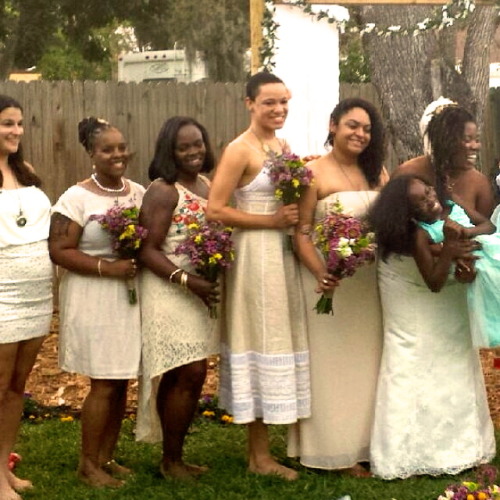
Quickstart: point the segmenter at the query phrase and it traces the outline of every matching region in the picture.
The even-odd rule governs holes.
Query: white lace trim
[[[230,354],[227,345],[222,345],[222,349],[220,369],[220,405],[234,416],[234,423],[249,423],[261,417],[266,424],[289,424],[310,416],[310,392],[309,355],[308,351],[286,354],[264,354],[253,351],[240,354]]]

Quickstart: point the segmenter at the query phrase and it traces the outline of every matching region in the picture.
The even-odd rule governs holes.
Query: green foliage
[[[80,436],[80,423],[76,421],[47,420],[35,426],[23,423],[17,451],[24,457],[16,469],[20,476],[30,478],[35,485],[34,489],[23,493],[23,500],[90,500],[107,500],[111,497],[117,500],[135,500],[145,498],[153,500],[213,500],[217,499],[244,500],[254,499],[263,500],[289,499],[300,500],[333,500],[348,494],[355,500],[435,500],[450,483],[455,483],[458,479],[473,478],[474,474],[470,472],[462,474],[458,478],[453,476],[434,478],[426,476],[400,481],[384,481],[376,479],[361,479],[330,472],[302,468],[295,460],[286,459],[286,427],[270,426],[272,453],[282,462],[300,470],[300,478],[294,482],[287,482],[275,477],[265,477],[247,473],[246,467],[246,427],[237,425],[220,425],[204,420],[196,420],[185,444],[185,457],[188,462],[208,465],[211,469],[197,481],[173,481],[163,479],[158,472],[162,446],[135,442],[133,433],[134,425],[133,420],[125,419],[116,457],[117,461],[132,468],[135,473],[120,490],[92,489],[78,482],[75,472],[77,467]]]
[[[370,71],[367,56],[363,49],[359,35],[345,35],[341,37],[341,54],[339,66],[340,70],[340,81],[348,83],[365,83],[370,81]]]

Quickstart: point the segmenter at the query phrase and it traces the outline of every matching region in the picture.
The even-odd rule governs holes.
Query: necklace
[[[259,142],[261,146],[262,151],[267,155],[270,153],[271,153],[272,149],[269,144],[265,143],[264,142],[255,131],[251,128],[250,127],[250,132],[254,135]]]
[[[93,181],[97,186],[97,187],[106,192],[111,193],[121,193],[126,190],[126,185],[124,180],[122,176],[121,180],[122,184],[121,188],[116,189],[110,188],[105,187],[100,184],[95,173],[91,174],[91,178]]]
[[[336,161],[340,168],[343,174],[347,180],[353,191],[357,193],[363,202],[365,206],[365,216],[368,211],[370,204],[370,198],[366,190],[362,189],[364,190],[357,189],[350,178],[342,165],[339,161],[334,158],[335,162]]]
[[[18,199],[19,205],[19,212],[16,218],[16,223],[18,227],[23,227],[27,224],[27,220],[23,213],[20,194],[19,193],[19,186],[17,180],[18,179],[14,177],[14,179],[16,187],[16,194]]]

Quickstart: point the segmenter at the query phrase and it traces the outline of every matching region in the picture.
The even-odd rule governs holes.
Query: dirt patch
[[[32,395],[33,399],[42,404],[48,406],[66,405],[76,410],[80,408],[88,390],[88,377],[63,372],[59,369],[57,360],[58,316],[54,315],[51,328],[51,333],[43,345],[27,385],[26,392]],[[480,353],[485,377],[491,414],[496,427],[500,429],[500,369],[494,369],[495,352],[488,350],[484,350]],[[218,358],[210,358],[207,378],[203,391],[203,395],[212,395],[217,393],[218,383]],[[137,381],[133,380],[129,386],[128,411],[135,411],[137,404]]]

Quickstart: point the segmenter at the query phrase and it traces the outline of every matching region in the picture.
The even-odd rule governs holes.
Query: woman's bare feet
[[[183,463],[185,462],[171,462],[166,465],[163,461],[160,465],[160,472],[164,478],[181,479],[192,479],[198,477],[204,473],[208,471],[208,467],[204,466],[199,466]]]
[[[24,491],[33,488],[33,484],[30,480],[24,479],[19,478],[16,476],[10,471],[8,471],[7,474],[8,484],[9,482],[10,487],[17,491]]]
[[[77,472],[78,479],[87,485],[92,487],[99,488],[105,487],[116,488],[122,487],[125,482],[114,478],[110,475],[100,468],[92,467],[85,467],[87,468],[80,467]]]
[[[350,468],[342,469],[339,472],[342,474],[354,477],[364,478],[368,478],[373,477],[372,473],[370,472],[361,465],[360,464],[356,464]]]
[[[0,487],[0,498],[3,500],[22,500],[22,497],[13,489],[9,486],[7,485],[4,487]]]
[[[249,465],[248,470],[253,473],[263,475],[276,475],[286,480],[291,481],[296,480],[299,474],[296,470],[292,469],[280,464],[275,460],[271,457],[266,459],[262,460],[258,463],[250,461]]]
[[[128,476],[132,474],[132,470],[118,463],[114,459],[100,466],[107,474],[114,476],[120,477],[124,477]]]

